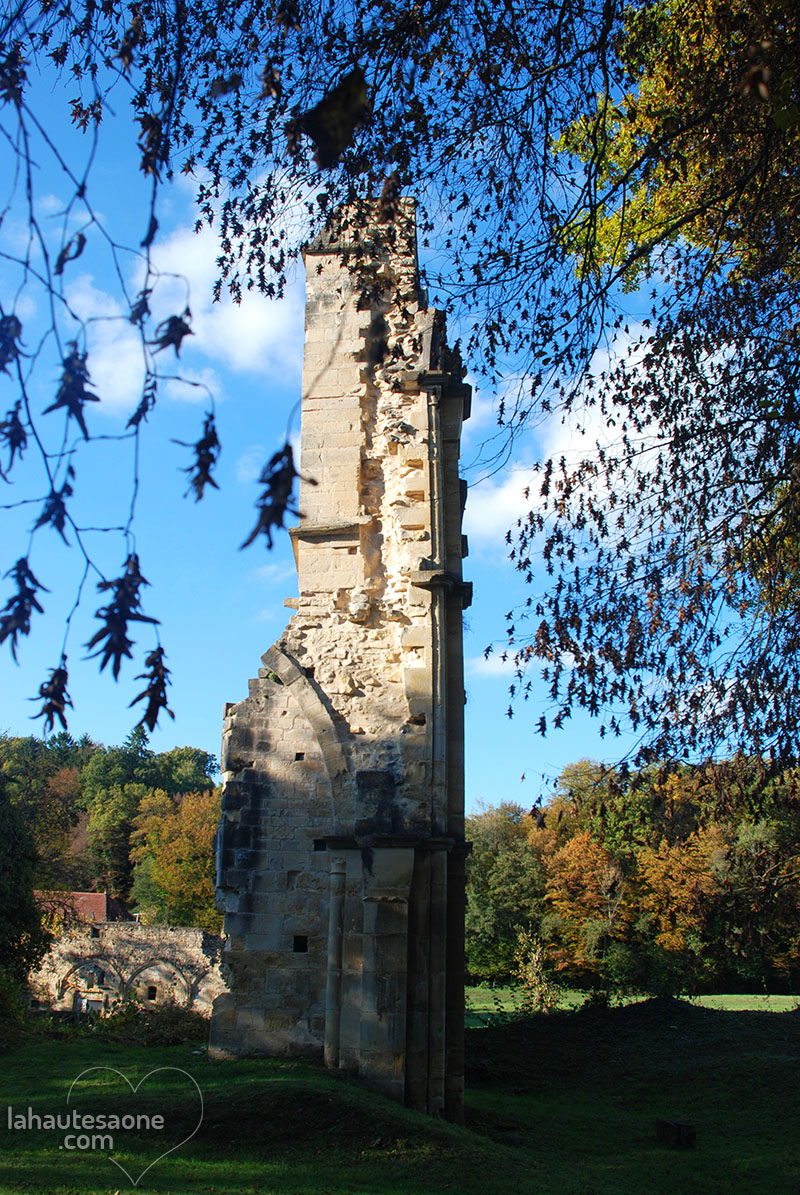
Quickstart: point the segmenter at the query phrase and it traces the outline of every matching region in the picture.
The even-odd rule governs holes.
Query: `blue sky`
[[[291,547],[285,534],[271,553],[259,543],[241,552],[238,547],[253,525],[258,471],[284,438],[290,413],[300,398],[303,334],[303,277],[298,269],[281,302],[247,294],[241,305],[211,302],[217,248],[213,232],[194,233],[193,182],[182,179],[164,189],[154,259],[165,275],[151,301],[156,320],[191,305],[193,335],[182,344],[180,372],[196,385],[166,384],[143,433],[135,530],[142,571],[152,585],[144,594],[144,612],[158,619],[173,683],[169,698],[175,721],[163,716],[151,744],[157,751],[185,743],[218,753],[223,704],[244,697],[264,651],[277,639],[290,614],[282,602],[297,593]],[[528,595],[506,554],[505,531],[529,508],[523,495],[534,458],[575,448],[575,432],[555,421],[516,443],[514,458],[503,472],[483,480],[480,466],[468,467],[495,428],[491,398],[475,390],[472,419],[464,426],[463,459],[470,488],[464,523],[471,547],[464,574],[475,585],[466,633],[467,807],[510,799],[529,805],[565,764],[582,757],[615,758],[589,718],[580,717],[543,741],[534,731],[547,700],[536,692],[506,717],[511,670],[496,654],[485,661],[482,651],[492,641],[502,648],[505,613]],[[103,400],[87,409],[92,437],[120,434],[140,395],[141,357],[102,238],[90,229],[86,251],[64,271],[64,294],[73,310],[90,321],[89,362],[93,390]],[[83,571],[79,553],[64,546],[55,532],[46,528],[35,535],[30,567],[48,591],[29,638],[21,641],[15,666],[6,643],[1,650],[0,729],[15,734],[42,733],[31,698],[60,656],[64,625]],[[69,730],[106,743],[121,742],[141,714],[127,707],[143,686],[135,677],[155,641],[151,627],[134,627],[135,660],[124,665],[118,684],[85,656],[96,609],[106,601],[89,578],[67,642],[73,710]],[[125,523],[133,473],[132,442],[96,441],[78,446],[73,511],[82,525]],[[119,239],[138,244],[147,193],[135,159],[119,138],[108,138],[93,170],[91,196],[100,220]],[[193,442],[200,436],[209,395],[213,395],[222,449],[215,490],[199,504],[183,497],[190,452],[173,441]],[[79,225],[74,214],[63,216],[70,188],[58,165],[42,151],[35,171],[37,216],[52,247]],[[19,293],[16,272],[6,263],[0,278],[0,301],[24,320],[23,342],[29,352],[45,325],[42,294],[32,282]],[[38,502],[2,511],[2,572],[27,551],[29,531],[41,507]],[[0,505],[43,493],[33,446],[8,485],[0,481]],[[106,577],[118,576],[127,551],[119,532],[86,534]],[[30,387],[37,411],[50,404],[58,376],[58,355],[46,344]],[[16,203],[0,225],[0,253],[23,254],[28,231],[25,210]],[[60,125],[56,143],[68,152],[86,153],[86,141]],[[0,419],[17,398],[14,381],[0,374]],[[137,259],[123,256],[120,270],[133,293],[138,288]],[[57,444],[64,419],[59,412],[39,420]],[[9,147],[0,145],[0,178],[11,179]],[[12,592],[8,578],[0,586],[0,606]],[[54,122],[59,105],[41,91]]]

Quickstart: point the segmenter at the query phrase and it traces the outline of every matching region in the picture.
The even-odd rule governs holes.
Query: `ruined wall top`
[[[429,372],[456,369],[461,386],[460,366],[445,349],[444,316],[429,309],[419,281],[414,200],[400,199],[391,221],[382,220],[380,204],[373,205],[374,220],[361,208],[348,208],[335,216],[328,229],[306,249],[306,348],[304,360],[300,508],[304,516],[296,534],[300,538],[379,519],[384,530],[394,523],[392,504],[385,501],[388,462],[410,440],[428,440],[428,416],[415,397],[425,388],[420,382]],[[304,567],[303,550],[297,551],[301,593],[324,587],[317,559],[312,570]],[[461,409],[468,414],[467,387]],[[394,503],[408,500],[395,494]]]
[[[369,260],[379,258],[401,260],[413,264],[414,271],[418,272],[416,224],[416,200],[405,197],[398,199],[389,210],[378,201],[341,208],[330,217],[327,228],[305,247],[303,255],[308,268],[308,259],[317,256],[336,254],[346,259],[350,265],[353,258]]]

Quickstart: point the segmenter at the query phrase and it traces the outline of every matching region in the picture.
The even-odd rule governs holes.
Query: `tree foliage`
[[[514,975],[512,946],[521,934],[547,948],[539,968],[576,987],[636,990],[660,994],[702,990],[794,990],[800,973],[800,833],[797,820],[800,780],[795,768],[777,778],[757,759],[736,758],[714,764],[654,767],[624,774],[584,760],[565,769],[553,794],[526,814],[517,806],[502,805],[469,819],[475,841],[468,879],[467,958],[472,977],[495,981]],[[526,861],[515,886],[503,881],[510,873],[508,849],[513,842],[515,857]]]
[[[498,460],[509,454],[517,433],[551,411],[603,430],[577,465],[564,459],[543,463],[540,491],[511,541],[520,572],[533,581],[542,553],[553,581],[508,628],[524,691],[531,662],[543,665],[557,726],[579,705],[599,715],[613,734],[627,722],[642,733],[651,759],[728,743],[792,758],[798,696],[794,554],[775,547],[797,539],[797,274],[798,24],[788,0],[608,0],[556,6],[541,0],[424,0],[410,7],[390,0],[153,5],[67,1],[16,4],[0,28],[0,102],[8,150],[19,157],[9,189],[31,228],[26,248],[6,261],[21,279],[16,298],[0,311],[0,365],[9,394],[3,476],[13,476],[23,452],[38,452],[44,474],[34,543],[51,531],[74,540],[104,593],[118,585],[99,571],[72,511],[81,470],[95,446],[87,326],[70,312],[63,283],[81,256],[104,244],[120,279],[127,319],[140,333],[144,366],[141,400],[125,431],[136,454],[146,421],[155,419],[162,370],[192,332],[190,305],[159,320],[150,311],[161,280],[153,264],[162,189],[178,171],[197,180],[198,219],[220,233],[218,292],[279,294],[302,244],[347,204],[353,241],[376,212],[390,220],[398,193],[417,196],[423,258],[432,295],[461,318],[467,359],[491,383],[524,379],[501,398]],[[125,96],[136,131],[129,147],[150,189],[140,220],[136,284],[119,266],[123,249],[91,204],[91,165],[113,108]],[[88,139],[86,161],[73,166],[37,114],[33,82],[43,68],[71,79],[70,118]],[[28,549],[16,552],[18,594],[5,603],[3,628],[13,647],[28,632],[49,577]],[[57,163],[72,190],[56,236],[37,215],[33,143]],[[117,597],[97,611],[105,626],[91,640],[116,670],[132,646]],[[219,444],[211,409],[197,441],[189,488],[199,498],[210,480]],[[24,301],[44,290],[52,316],[52,331],[37,346],[28,343]],[[52,346],[59,372],[55,393],[43,407],[33,403],[29,378]],[[49,724],[68,707],[64,660],[43,694]],[[281,524],[292,482],[278,504],[265,494],[255,535]],[[143,693],[150,728],[166,702],[166,677]],[[623,291],[636,280],[648,288],[647,308],[627,316]],[[132,501],[120,559],[134,561]],[[377,311],[388,296],[365,288],[365,305]],[[764,601],[764,576],[783,599]],[[613,352],[608,368],[598,367],[597,348]],[[137,599],[127,613],[145,620]]]
[[[218,790],[185,793],[178,797],[171,797],[162,790],[154,790],[140,802],[132,840],[131,857],[135,864],[135,874],[131,896],[144,920],[196,926],[219,932],[223,920],[214,903],[215,874],[214,839],[220,815],[220,795]]]
[[[553,581],[542,599],[528,605],[535,631],[511,634],[521,672],[533,657],[543,661],[557,726],[579,705],[605,715],[604,729],[618,734],[625,724],[643,736],[639,759],[712,752],[726,745],[793,761],[800,676],[797,671],[798,349],[798,234],[795,178],[800,157],[800,116],[796,65],[800,33],[794,7],[778,1],[699,4],[678,2],[631,6],[618,42],[626,76],[562,135],[560,150],[578,156],[597,189],[561,234],[580,264],[601,279],[616,271],[627,286],[643,281],[650,289],[650,310],[622,328],[615,358],[584,390],[602,437],[580,463],[549,462],[543,472],[539,504],[519,529],[514,554],[519,568],[530,574],[541,549]]]
[[[466,918],[467,964],[470,973],[485,980],[502,981],[514,970],[520,930],[538,930],[543,908],[543,870],[539,859],[529,846],[527,822],[522,807],[506,801],[496,808],[490,808],[467,818],[466,834],[473,847],[467,864],[468,875]]]
[[[32,838],[9,798],[4,778],[0,775],[0,973],[5,972],[13,979],[23,979],[31,967],[35,966],[47,947],[48,937],[41,924],[41,917],[33,896],[33,883],[37,857]]]
[[[113,896],[128,899],[133,884],[135,863],[131,851],[131,839],[141,810],[157,790],[172,811],[179,794],[211,790],[217,765],[213,755],[193,747],[177,747],[157,754],[150,750],[145,730],[137,727],[122,746],[104,747],[86,737],[77,743],[63,732],[46,740],[0,736],[0,780],[11,806],[35,848],[34,885],[46,891],[108,889]]]

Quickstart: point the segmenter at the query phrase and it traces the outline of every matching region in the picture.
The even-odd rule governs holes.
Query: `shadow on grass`
[[[263,1060],[216,1063],[186,1047],[148,1049],[100,1043],[31,1041],[7,1056],[0,1086],[0,1106],[10,1104],[18,1116],[65,1113],[71,1082],[87,1067],[116,1068],[135,1085],[156,1068],[161,1068],[147,1080],[146,1102],[110,1070],[97,1071],[78,1101],[82,1116],[113,1112],[121,1117],[161,1109],[166,1127],[162,1134],[119,1133],[112,1156],[128,1174],[115,1166],[106,1149],[65,1150],[63,1130],[9,1130],[4,1115],[0,1129],[5,1175],[0,1191],[85,1195],[128,1190],[153,1161],[136,1190],[158,1192],[290,1193],[294,1195],[357,1192],[367,1195],[429,1195],[430,1191],[450,1189],[482,1195],[500,1170],[508,1177],[507,1191],[527,1191],[531,1166],[515,1151],[466,1130],[416,1114],[322,1069],[298,1063]],[[190,1136],[197,1122],[196,1089],[179,1073],[185,1068],[204,1092],[201,1131],[166,1157],[162,1151]]]
[[[80,1093],[81,1113],[134,1113],[143,1107],[163,1109],[170,1145],[188,1135],[197,1122],[197,1093],[179,1071],[188,1070],[203,1091],[204,1109],[201,1130],[172,1154],[160,1158],[135,1189],[146,1192],[305,1195],[348,1192],[364,1195],[429,1195],[438,1190],[479,1195],[492,1192],[683,1194],[751,1191],[796,1192],[800,1187],[796,1118],[800,1092],[800,1013],[720,1012],[678,1002],[653,1000],[621,1008],[559,1013],[468,1031],[467,1125],[463,1129],[414,1114],[331,1073],[305,1064],[270,1059],[215,1063],[191,1045],[147,1049],[115,1043],[29,1038],[1,1058],[0,1126],[5,1166],[0,1191],[61,1195],[96,1195],[134,1189],[103,1151],[59,1149],[64,1133],[8,1130],[6,1107],[40,1113],[63,1109],[72,1080],[87,1066],[118,1068],[134,1084],[159,1067],[137,1094],[108,1071]],[[160,1154],[167,1138],[132,1132],[115,1142],[117,1159],[134,1179]],[[655,1143],[655,1117],[691,1121],[698,1131],[693,1150],[670,1150]]]
[[[584,1008],[468,1031],[467,1126],[496,1140],[531,1152],[548,1167],[561,1165],[565,1190],[611,1190],[658,1193],[771,1191],[796,1193],[800,1188],[800,1150],[796,1126],[800,1097],[800,1012],[735,1012],[697,1007],[685,1001],[653,999],[612,1009]],[[655,1118],[685,1121],[697,1127],[697,1145],[691,1150],[671,1150],[656,1144]]]

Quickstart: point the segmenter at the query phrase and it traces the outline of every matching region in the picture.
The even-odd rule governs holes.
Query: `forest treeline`
[[[543,979],[581,988],[636,990],[660,994],[716,990],[797,990],[800,979],[800,773],[790,769],[775,777],[758,759],[741,758],[699,765],[651,767],[638,772],[610,769],[585,759],[564,769],[551,796],[527,810],[508,801],[467,818],[467,837],[473,845],[468,865],[467,908],[467,965],[472,981],[504,982],[539,968]]]
[[[610,768],[585,759],[565,767],[551,795],[527,810],[509,801],[467,817],[468,861],[466,933],[468,974],[473,981],[500,983],[541,972],[541,980],[585,988],[655,992],[726,990],[796,990],[800,987],[800,769],[774,774],[759,759],[739,757],[711,764],[654,766],[638,771]],[[214,906],[213,838],[219,814],[215,756],[190,746],[155,754],[140,727],[120,746],[107,747],[63,732],[47,738],[0,736],[0,889],[0,944],[4,958],[32,959],[40,942],[29,898],[32,890],[107,890],[147,922],[220,929],[222,918]]]
[[[0,801],[16,841],[15,860],[27,859],[25,874],[33,888],[50,892],[106,890],[147,922],[220,929],[221,917],[213,905],[214,872],[213,839],[219,815],[219,792],[215,789],[216,758],[195,747],[177,747],[159,754],[150,750],[145,729],[137,727],[121,746],[103,746],[86,736],[76,741],[65,731],[45,739],[0,735]]]

